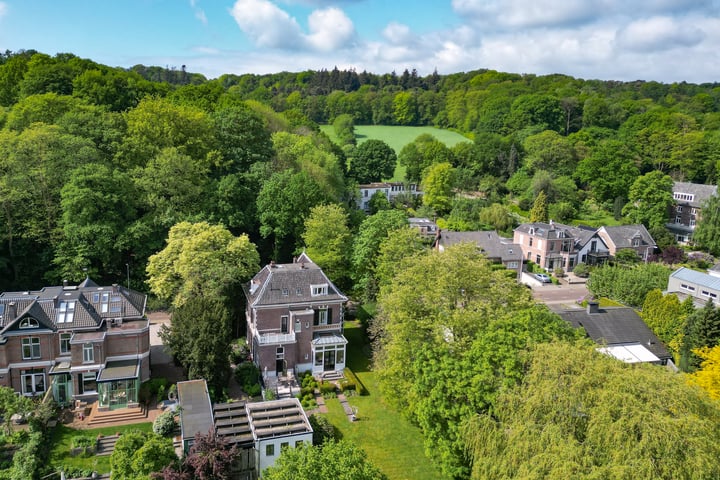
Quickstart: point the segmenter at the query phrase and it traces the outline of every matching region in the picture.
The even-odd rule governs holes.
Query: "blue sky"
[[[720,81],[720,0],[292,0],[0,0],[0,50],[34,49],[49,54],[68,52],[111,66],[129,67],[138,64],[181,67],[214,78],[224,73],[264,73],[313,69],[352,68],[380,73],[416,68],[423,76],[436,69],[442,74],[486,68],[509,72],[542,74],[561,73],[583,78],[703,82]]]

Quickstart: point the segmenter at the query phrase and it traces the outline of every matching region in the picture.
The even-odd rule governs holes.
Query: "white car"
[[[551,280],[549,275],[542,273],[537,273],[536,275],[535,273],[535,278],[539,281],[543,283],[551,283]]]

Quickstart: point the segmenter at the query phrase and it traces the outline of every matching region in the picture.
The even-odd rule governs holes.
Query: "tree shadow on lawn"
[[[348,341],[347,352],[347,364],[353,372],[367,372],[371,370],[371,346],[364,327],[360,321],[355,320],[345,322],[344,329],[344,335]]]

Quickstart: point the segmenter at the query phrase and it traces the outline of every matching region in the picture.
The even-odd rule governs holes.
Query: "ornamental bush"
[[[176,428],[175,415],[174,411],[167,411],[158,416],[155,420],[153,424],[153,433],[163,436],[168,436],[172,435]]]

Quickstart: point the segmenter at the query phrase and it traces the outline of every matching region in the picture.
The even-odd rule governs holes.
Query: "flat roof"
[[[246,404],[246,408],[254,437],[258,440],[297,434],[312,433],[313,430],[304,412],[299,400],[295,398]]]
[[[200,379],[181,382],[177,382],[178,403],[181,407],[180,411],[181,419],[181,435],[183,440],[194,438],[197,433],[206,434],[210,431],[214,424],[212,407],[205,380]]]
[[[596,350],[600,352],[611,356],[626,363],[640,363],[644,362],[659,363],[660,359],[641,344],[630,344],[628,345],[611,345],[604,347],[597,348]]]
[[[138,377],[138,373],[139,363],[137,359],[130,359],[132,360],[109,361],[98,377],[97,382],[105,382],[117,380],[134,379]]]

